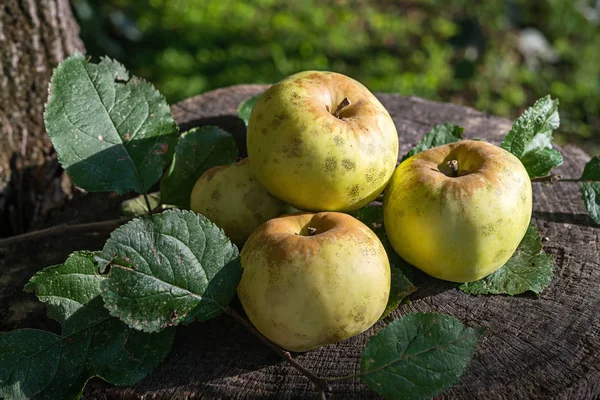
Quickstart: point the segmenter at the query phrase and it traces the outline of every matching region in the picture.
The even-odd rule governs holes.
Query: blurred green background
[[[171,103],[216,88],[239,83],[273,83],[295,72],[308,69],[331,70],[346,74],[362,82],[373,91],[391,92],[463,104],[513,119],[537,99],[549,93],[560,100],[561,128],[556,138],[559,143],[575,142],[594,154],[600,152],[600,0],[450,0],[446,1],[424,0],[298,0],[292,1],[260,0],[72,0],[88,53],[95,56],[108,55],[121,61],[135,74],[152,81]]]

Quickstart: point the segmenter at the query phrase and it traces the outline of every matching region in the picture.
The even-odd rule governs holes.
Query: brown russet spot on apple
[[[345,331],[345,329],[339,328],[341,329],[333,330],[329,331],[325,336],[324,341],[325,345],[327,343],[336,343],[342,340],[347,337],[347,335]]]
[[[337,135],[335,136],[334,136],[333,140],[336,146],[339,147],[343,146],[345,142],[345,140],[341,135]]]
[[[219,190],[214,190],[211,196],[211,197],[213,200],[218,201],[220,198],[220,194]]]
[[[355,171],[356,169],[356,163],[353,161],[347,158],[345,159],[343,159],[341,165],[348,171]]]
[[[324,170],[327,172],[335,172],[338,168],[338,162],[336,158],[334,157],[326,157],[324,161]]]
[[[292,142],[292,149],[290,153],[290,157],[298,158],[302,157],[303,149],[303,143],[302,139],[294,139]]]
[[[347,195],[351,200],[353,200],[357,199],[360,195],[360,185],[358,184],[356,184],[348,188]]]
[[[281,113],[278,115],[272,120],[271,125],[272,129],[277,129],[288,117],[285,113]]]
[[[495,222],[486,224],[481,227],[481,234],[483,237],[487,237],[492,235],[503,222],[503,221],[502,217],[496,221]]]
[[[352,309],[348,314],[349,318],[353,320],[358,323],[358,322],[362,322],[365,319],[364,314],[366,312],[366,308],[363,304],[361,307],[357,306]]]

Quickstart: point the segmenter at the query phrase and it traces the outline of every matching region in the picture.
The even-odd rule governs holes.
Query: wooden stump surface
[[[298,361],[321,377],[335,377],[358,372],[361,353],[368,339],[392,320],[410,312],[436,311],[453,315],[468,326],[488,328],[472,361],[458,383],[439,397],[453,399],[600,399],[600,230],[586,213],[577,184],[564,182],[552,185],[534,184],[533,222],[544,238],[544,249],[553,255],[555,266],[554,280],[539,298],[529,294],[518,296],[470,296],[459,291],[451,285],[427,279],[417,282],[419,290],[411,296],[412,303],[401,307],[365,333],[338,344],[295,355]],[[85,399],[292,398],[316,398],[317,393],[309,381],[229,318],[224,316],[211,321],[179,328],[171,354],[153,373],[133,387],[114,387],[99,380],[91,380],[84,393]],[[62,262],[71,251],[83,249],[97,250],[103,246],[106,235],[86,236],[80,235],[14,246],[4,250],[0,263],[0,331],[26,327],[33,327],[57,331],[58,325],[44,316],[44,309],[31,294],[22,294],[21,289],[33,273],[46,266]],[[451,122],[464,126],[466,138],[482,138],[498,145],[511,126],[511,121],[481,113],[466,107],[380,93],[379,98],[393,117],[399,134],[400,155],[404,154],[437,123]],[[244,155],[244,123],[236,117],[236,109],[241,101],[264,90],[264,85],[239,85],[210,92],[173,105],[172,110],[182,130],[201,125],[217,125],[233,133]],[[110,194],[79,196],[54,217],[54,222],[84,222],[115,217],[120,199]],[[330,399],[378,398],[359,378],[333,384]],[[579,148],[567,146],[560,149],[566,161],[556,172],[565,177],[579,177],[589,156]]]

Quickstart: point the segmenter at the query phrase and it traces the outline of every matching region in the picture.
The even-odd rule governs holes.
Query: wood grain
[[[299,362],[324,378],[357,373],[362,349],[370,337],[393,319],[413,311],[436,311],[453,315],[469,326],[484,326],[487,330],[472,362],[458,383],[439,398],[454,399],[597,399],[600,392],[600,230],[586,213],[577,184],[564,182],[552,185],[534,184],[533,222],[543,235],[545,250],[553,255],[556,267],[554,279],[541,296],[469,296],[449,285],[420,276],[410,305],[403,306],[365,333],[336,345],[328,346],[296,356]],[[317,393],[310,382],[260,343],[230,318],[221,317],[214,320],[179,328],[171,355],[148,377],[133,387],[117,388],[96,379],[88,383],[84,399],[315,398]],[[510,128],[512,122],[464,107],[387,94],[378,94],[394,119],[399,135],[400,155],[404,154],[437,123],[451,122],[462,125],[468,138],[482,138],[498,144]],[[171,107],[176,119],[184,129],[199,125],[216,124],[233,133],[243,150],[245,125],[235,116],[238,104],[246,98],[262,91],[266,87],[255,85],[241,85],[217,90],[182,102]],[[7,295],[7,285],[23,285],[32,273],[49,264],[7,263],[8,254],[0,264],[5,276],[16,268],[21,280],[0,278],[0,304],[13,302]],[[334,383],[330,397],[334,399],[377,398],[375,394],[359,379]],[[589,157],[582,149],[568,146],[561,149],[566,162],[556,171],[564,177],[578,177]],[[0,329],[12,329],[22,326],[36,326],[44,318],[38,313],[30,313],[21,321],[0,325]],[[81,248],[81,238],[65,239],[53,246],[60,246],[64,254]],[[88,248],[99,248],[101,241],[98,237]]]

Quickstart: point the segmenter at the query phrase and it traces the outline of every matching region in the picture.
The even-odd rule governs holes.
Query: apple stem
[[[458,175],[458,161],[456,160],[453,160],[449,161],[445,164],[451,169],[453,173],[452,177],[457,177]]]
[[[342,101],[337,107],[333,114],[336,118],[340,118],[340,114],[342,110],[351,104],[351,103],[347,97],[345,97]]]
[[[316,234],[317,229],[313,227],[307,227],[307,229],[309,236],[312,236]]]

